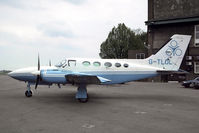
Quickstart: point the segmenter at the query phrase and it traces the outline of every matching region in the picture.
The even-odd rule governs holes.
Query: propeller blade
[[[37,87],[39,83],[40,79],[41,81],[40,73],[39,75],[38,73],[36,80],[35,87],[36,90],[37,88]],[[39,74],[40,72],[40,58],[38,53],[38,68]]]
[[[38,56],[38,72],[40,69],[40,62],[39,53]]]
[[[40,80],[40,76],[38,74],[37,77],[35,85],[35,90],[36,90]]]

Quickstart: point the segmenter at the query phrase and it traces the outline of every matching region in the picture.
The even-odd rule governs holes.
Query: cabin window
[[[68,60],[68,66],[72,67],[76,66],[76,60]]]
[[[113,65],[109,62],[107,62],[103,64],[107,67],[111,67]]]
[[[195,25],[195,46],[199,46],[199,25]]]
[[[129,65],[125,63],[123,66],[126,68],[130,66]]]
[[[54,66],[58,67],[62,67],[66,65],[67,65],[67,60],[63,60],[58,64]]]
[[[115,63],[116,68],[117,67],[121,67],[121,64],[119,63]]]
[[[85,66],[90,66],[90,62],[88,61],[84,61],[82,64]]]
[[[98,67],[102,64],[99,62],[94,62],[93,65],[97,67]]]
[[[63,68],[67,66],[67,63],[66,63],[61,67]]]
[[[194,72],[195,74],[199,74],[199,62],[195,62],[194,65]]]

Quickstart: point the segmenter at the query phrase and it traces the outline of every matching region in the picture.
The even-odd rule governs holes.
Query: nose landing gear
[[[29,82],[27,85],[27,90],[25,92],[25,96],[28,97],[32,97],[32,93],[31,88]]]
[[[28,89],[25,93],[25,96],[28,97],[32,97],[32,91],[28,91]]]

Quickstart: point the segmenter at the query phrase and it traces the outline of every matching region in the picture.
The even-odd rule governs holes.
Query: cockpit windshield
[[[67,64],[67,60],[65,60],[67,59],[63,60],[54,66],[59,67],[65,67]]]

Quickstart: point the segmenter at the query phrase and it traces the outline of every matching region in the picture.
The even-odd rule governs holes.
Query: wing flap
[[[97,77],[101,82],[102,83],[110,82],[111,80],[98,76]]]

